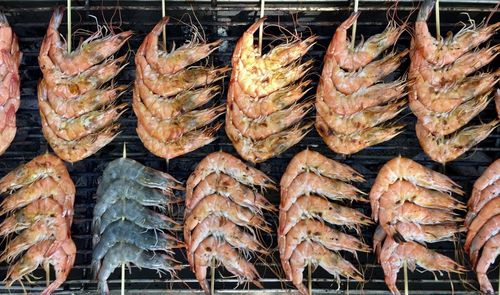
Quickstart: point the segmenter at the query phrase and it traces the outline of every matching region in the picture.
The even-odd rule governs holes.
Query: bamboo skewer
[[[308,289],[309,295],[312,295],[312,273],[311,264],[309,261],[308,266]]]
[[[408,285],[408,279],[407,264],[406,260],[403,261],[404,273],[404,294],[407,295],[409,294]]]
[[[71,28],[72,24],[71,15],[71,0],[67,0],[67,50],[69,54],[71,51],[72,45],[72,41],[71,34],[72,36]]]
[[[46,275],[46,286],[48,287],[50,284],[50,264],[48,262],[44,262],[44,268]]]
[[[167,49],[166,44],[166,26],[163,26],[163,48],[166,52]],[[162,7],[162,18],[164,18],[166,14],[166,7],[165,0],[163,0],[161,1]]]
[[[211,280],[210,291],[210,295],[215,295],[215,267],[216,269],[215,262],[215,258],[212,258],[211,263]]]
[[[436,26],[436,30],[437,40],[439,41],[441,40],[440,27],[440,15],[439,0],[436,0],[435,5],[435,12]]]
[[[121,265],[121,295],[125,295],[125,265],[123,262]],[[126,158],[127,156],[126,146],[126,142],[125,141],[123,145],[122,158]],[[122,220],[124,220],[124,217],[122,217]]]
[[[352,28],[351,46],[352,49],[354,49],[355,45],[355,39],[357,27],[357,21],[358,20],[354,21]],[[354,0],[354,12],[358,12],[359,0]]]
[[[259,54],[262,54],[262,50],[263,36],[263,24],[261,24],[259,28]],[[265,0],[261,0],[260,14],[260,18],[264,17],[265,5]]]

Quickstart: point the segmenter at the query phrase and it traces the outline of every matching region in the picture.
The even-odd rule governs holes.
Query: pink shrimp
[[[493,264],[500,253],[500,234],[498,234],[487,241],[484,247],[481,256],[475,268],[480,286],[481,293],[489,294],[494,294],[493,288],[487,276],[487,271],[490,265]]]
[[[497,159],[488,167],[476,181],[474,184],[472,194],[467,204],[470,210],[477,212],[476,207],[479,201],[480,197],[480,193],[489,186],[497,182],[498,179],[500,179],[500,159]]]
[[[471,207],[467,213],[465,224],[468,226],[477,215],[484,206],[491,200],[500,196],[500,180],[497,180],[497,181],[484,189],[480,192],[478,200],[476,204],[472,209]]]
[[[474,219],[469,226],[467,236],[465,240],[464,247],[465,251],[469,251],[471,243],[478,233],[485,225],[491,218],[499,214],[500,214],[500,198],[495,198],[488,202],[482,209]]]
[[[500,214],[493,217],[486,222],[477,233],[473,239],[469,248],[469,255],[471,259],[472,265],[475,266],[478,260],[479,253],[482,248],[489,239],[500,233]]]

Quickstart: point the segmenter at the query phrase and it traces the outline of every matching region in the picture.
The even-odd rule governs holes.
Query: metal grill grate
[[[95,156],[67,167],[77,187],[74,224],[71,231],[78,248],[76,263],[60,294],[95,292],[96,284],[91,280],[89,268],[92,250],[90,231],[95,192],[99,178],[106,163],[120,156],[123,142],[127,142],[128,156],[149,166],[168,172],[178,179],[185,181],[198,162],[208,153],[219,150],[236,154],[223,130],[219,131],[219,139],[210,145],[167,163],[153,156],[145,149],[135,133],[136,119],[130,109],[121,119],[123,133]],[[444,167],[429,160],[423,153],[414,134],[415,118],[408,110],[398,119],[407,125],[406,131],[391,141],[367,149],[346,159],[330,152],[314,130],[297,145],[279,156],[256,166],[278,181],[289,161],[296,153],[307,147],[351,165],[368,179],[361,187],[367,193],[380,167],[394,156],[401,155],[412,158],[440,172],[444,172],[464,187],[466,192],[470,193],[473,182],[500,152],[500,132],[496,131],[469,153]],[[66,1],[9,1],[0,1],[0,9],[4,9],[12,26],[18,35],[24,56],[20,69],[22,80],[22,103],[18,115],[18,133],[11,147],[0,159],[0,176],[45,151],[48,145],[42,135],[36,97],[36,84],[41,75],[37,61],[38,51],[54,6]],[[180,1],[167,1],[167,15],[189,22],[188,14],[193,16],[193,9],[209,40],[221,38],[227,41],[210,59],[216,65],[228,65],[236,41],[258,15],[258,1]],[[266,13],[269,17],[267,24],[278,24],[290,30],[298,22],[297,31],[308,35],[310,30],[319,36],[318,43],[306,57],[316,60],[312,80],[317,82],[325,49],[337,25],[348,16],[351,10],[348,1],[317,1],[268,1]],[[131,29],[136,33],[130,42],[130,48],[137,49],[144,37],[161,17],[160,1],[87,1],[74,1],[74,28],[95,30],[95,15],[100,22],[111,19],[124,30]],[[134,268],[131,274],[127,273],[126,289],[131,293],[184,293],[201,292],[192,272],[187,268],[178,273],[178,279],[159,278],[155,272]],[[469,284],[476,285],[472,271],[463,277],[442,275],[437,282],[432,274],[415,272],[409,275],[412,294],[449,294],[453,287],[456,293],[475,293]],[[458,12],[467,11],[471,19],[481,21],[495,6],[496,0],[462,1],[442,1],[441,31],[458,31],[462,26],[458,22],[468,23],[468,16]],[[264,290],[244,289],[242,285],[236,290],[237,281],[228,277],[226,272],[217,275],[216,290],[222,294],[277,294],[294,288],[281,281],[260,263],[258,267],[263,279]],[[373,255],[360,254],[357,265],[364,270],[367,281],[363,286],[342,280],[340,290],[350,290],[349,294],[367,293],[372,294],[388,294],[382,272]],[[360,8],[363,12],[358,23],[358,35],[369,36],[385,29],[387,3],[375,1],[361,1]],[[319,268],[313,275],[314,294],[336,293],[337,286],[334,279]],[[167,27],[169,46],[174,40],[179,46],[190,31],[173,21]],[[132,83],[134,77],[133,54],[129,59],[130,63],[119,76],[120,84]],[[452,243],[438,243],[430,246],[447,255],[463,257],[463,253],[457,253]],[[43,271],[38,269],[34,285],[24,285],[35,294],[45,286]],[[398,15],[403,18],[419,4],[409,1],[399,1]],[[492,104],[473,122],[490,121],[497,115]],[[109,281],[111,290],[119,289],[119,271],[115,271]],[[0,287],[0,292],[14,294],[23,293],[21,286],[16,285],[8,291]],[[408,47],[410,36],[406,32],[398,43],[399,47]],[[498,268],[490,274],[493,285],[497,284],[498,273]],[[369,242],[374,228],[368,228],[363,234]],[[4,277],[8,266],[1,264],[0,277]],[[280,197],[275,193],[269,196],[276,205]],[[131,102],[131,92],[122,97],[127,102]],[[274,27],[265,32],[279,34],[279,30]],[[272,38],[266,35],[263,43],[268,44]],[[369,207],[362,205],[361,210],[368,214]],[[296,13],[296,23],[288,11]],[[397,285],[402,289],[402,273]],[[498,14],[490,21],[499,21]],[[180,252],[177,257],[185,261]],[[60,32],[65,32],[64,24]],[[492,42],[498,43],[498,37]]]

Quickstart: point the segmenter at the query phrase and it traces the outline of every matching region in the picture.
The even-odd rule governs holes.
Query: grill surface
[[[128,156],[149,166],[168,172],[178,179],[185,181],[198,162],[210,152],[221,150],[236,154],[223,130],[219,131],[219,139],[212,144],[167,163],[151,154],[145,149],[135,133],[136,120],[131,109],[121,118],[122,132],[112,143],[90,158],[67,167],[77,187],[74,222],[72,231],[78,250],[76,263],[60,294],[95,292],[96,284],[91,280],[89,268],[92,250],[90,231],[95,192],[102,170],[108,162],[121,155],[122,145],[126,141]],[[359,187],[368,192],[380,167],[388,160],[398,155],[406,156],[448,175],[470,193],[474,181],[498,155],[500,150],[500,132],[496,131],[473,150],[445,167],[430,161],[420,148],[413,129],[415,118],[408,110],[397,119],[407,125],[406,131],[391,141],[367,149],[345,159],[331,152],[314,130],[298,144],[278,157],[255,166],[278,181],[292,156],[306,148],[317,150],[330,157],[351,165],[365,176],[368,181]],[[22,103],[18,115],[18,133],[11,147],[0,159],[0,176],[48,149],[48,145],[42,135],[36,97],[36,84],[41,75],[37,61],[38,51],[54,6],[65,1],[1,1],[0,6],[6,13],[11,24],[18,35],[24,56],[20,69],[22,80]],[[209,58],[214,65],[228,65],[236,41],[257,16],[259,7],[258,1],[213,1],[167,1],[167,15],[188,22],[195,21],[194,14],[203,28],[208,40],[225,39],[221,49]],[[305,58],[314,60],[316,66],[310,78],[317,82],[325,49],[337,25],[352,12],[347,1],[319,1],[269,1],[266,12],[269,17],[267,24],[278,24],[291,30],[295,27],[299,33],[319,35],[318,43]],[[130,49],[137,49],[144,37],[161,17],[160,1],[88,1],[74,1],[73,28],[95,31],[95,16],[102,25],[104,19],[123,30],[131,29],[136,33],[130,41]],[[127,273],[126,288],[131,293],[183,293],[202,292],[189,267],[179,272],[177,278],[159,278],[155,271],[133,269],[131,274]],[[436,275],[437,281],[431,273],[414,272],[409,274],[409,286],[412,294],[448,294],[453,290],[457,293],[475,293],[475,275],[471,272],[461,276]],[[481,2],[463,0],[454,2],[444,1],[441,5],[441,32],[458,31],[468,20],[468,16],[459,12],[468,12],[470,17],[478,22],[488,15],[496,1],[485,0]],[[228,277],[228,272],[217,273],[215,287],[218,293],[231,294],[253,293],[258,294],[274,294],[295,289],[279,279],[259,261],[258,268],[263,278],[264,291],[241,285],[236,291],[237,281]],[[351,293],[384,294],[388,292],[383,279],[383,272],[373,255],[360,254],[358,260],[350,259],[364,271],[367,282],[363,285],[342,280],[340,290]],[[361,34],[367,37],[385,29],[387,4],[380,1],[363,1],[359,7],[363,11],[358,24],[358,41]],[[336,293],[337,285],[335,279],[319,268],[313,275],[314,294]],[[174,20],[167,26],[168,46],[175,42],[181,46],[190,30]],[[431,244],[431,248],[462,261],[464,256],[459,244],[448,243]],[[130,63],[118,77],[120,84],[130,84],[134,77],[133,54],[129,58]],[[33,284],[25,284],[26,289],[37,294],[45,285],[43,271],[38,270]],[[473,122],[488,122],[496,117],[494,107],[492,103]],[[403,18],[419,4],[402,0],[398,9],[398,17]],[[111,290],[119,290],[119,271],[115,271],[109,281]],[[0,292],[15,294],[24,292],[18,284],[8,290],[0,287]],[[397,47],[408,47],[410,35],[405,32]],[[498,268],[489,274],[495,287],[498,282]],[[369,241],[374,231],[374,227],[364,230],[365,240]],[[279,29],[273,25],[265,32],[280,35]],[[5,276],[7,265],[0,264],[0,278]],[[276,205],[280,196],[272,192],[269,196]],[[124,101],[131,102],[131,91],[122,97]],[[369,214],[369,207],[356,205],[365,213]],[[264,44],[269,44],[273,36],[265,35]],[[402,273],[397,285],[402,289]],[[81,38],[74,37],[73,43],[77,45]],[[275,246],[275,237],[267,238]],[[499,21],[497,13],[491,21]],[[269,257],[267,263],[276,268]],[[67,31],[64,23],[61,32]],[[186,261],[179,252],[178,258]],[[288,11],[296,13],[294,18]],[[218,100],[225,100],[223,94]],[[407,69],[408,61],[402,68]]]

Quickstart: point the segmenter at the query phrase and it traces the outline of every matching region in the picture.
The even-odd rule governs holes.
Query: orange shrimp
[[[487,276],[487,271],[490,265],[493,264],[500,253],[500,233],[489,239],[484,246],[481,257],[478,262],[475,269],[478,279],[481,291],[486,294],[494,294],[493,288]]]
[[[368,225],[373,224],[370,218],[366,216],[357,210],[330,202],[323,197],[311,195],[312,196],[303,196],[297,199],[297,200],[284,215],[285,215],[280,221],[280,233],[285,234],[301,220],[307,218],[317,218],[331,224],[344,225],[353,228],[358,225]]]
[[[51,294],[65,282],[73,266],[76,255],[76,247],[74,243],[71,239],[67,239],[61,243],[54,253],[50,254],[50,250],[55,242],[52,240],[46,240],[38,243],[30,248],[21,259],[9,268],[6,280],[6,286],[10,287],[14,281],[20,280],[35,270],[42,263],[47,270],[51,263],[54,267],[56,278],[46,289],[41,292],[41,295],[47,295]]]
[[[420,101],[410,94],[409,105],[413,113],[424,127],[433,134],[437,136],[444,136],[453,133],[466,124],[486,108],[490,101],[489,96],[490,92],[486,94],[476,97],[462,103],[449,112],[435,112],[429,109],[420,102]]]
[[[195,252],[194,260],[196,277],[206,294],[210,294],[209,286],[206,280],[208,266],[210,266],[213,258],[217,259],[227,270],[237,276],[239,280],[246,280],[251,282],[259,288],[263,287],[259,281],[260,278],[254,265],[248,262],[245,258],[240,256],[238,252],[229,244],[225,242],[219,242],[213,237],[209,237],[203,241]]]
[[[372,218],[376,221],[378,220],[379,200],[383,193],[388,191],[390,185],[399,180],[405,180],[415,185],[443,192],[453,192],[462,195],[465,193],[461,190],[459,185],[454,182],[447,176],[432,170],[410,159],[402,157],[396,157],[386,163],[380,170],[369,194],[372,211]]]
[[[327,249],[318,243],[308,242],[304,242],[297,246],[293,254],[290,259],[290,264],[292,272],[291,276],[293,283],[300,293],[304,295],[309,294],[308,290],[303,284],[303,272],[306,266],[310,263],[315,266],[319,265],[332,275],[336,277],[337,281],[339,281],[339,274],[345,277],[354,279],[359,282],[363,282],[364,280],[362,275],[351,263],[344,259],[338,254]]]
[[[341,181],[321,176],[317,174],[309,172],[304,172],[296,177],[288,187],[285,194],[281,194],[280,210],[288,211],[293,204],[303,195],[307,195],[314,194],[326,197],[331,200],[344,200],[364,202],[368,202],[368,200],[362,197],[363,192],[358,189],[354,186]]]
[[[10,145],[14,139],[16,134],[17,129],[16,124],[16,109],[13,105],[9,105],[5,110],[5,121],[3,129],[0,133],[0,156],[4,153]]]
[[[42,178],[51,177],[55,180],[66,180],[71,179],[64,163],[61,159],[49,153],[45,153],[32,159],[30,162],[23,164],[19,166],[0,179],[0,193],[18,189],[22,187],[30,184]]]
[[[261,194],[242,184],[233,178],[223,173],[211,173],[195,187],[188,205],[186,205],[186,211],[188,212],[196,207],[197,204],[206,196],[216,193],[229,199],[239,205],[249,209],[255,212],[261,213],[263,209],[270,211],[276,211],[275,207]]]
[[[5,261],[10,262],[20,254],[32,246],[41,241],[52,239],[56,240],[49,251],[51,255],[55,249],[56,250],[59,245],[69,237],[69,229],[66,220],[59,215],[48,217],[42,217],[18,235],[7,245],[0,258],[0,261]]]
[[[288,165],[286,170],[281,179],[280,183],[281,193],[286,193],[290,185],[297,176],[304,172],[312,172],[322,176],[343,181],[350,181],[361,182],[365,180],[362,175],[349,166],[338,162],[324,156],[318,152],[307,149],[300,152],[294,156]]]
[[[478,214],[473,220],[469,226],[466,239],[465,238],[464,249],[469,252],[471,244],[478,233],[485,225],[489,220],[500,213],[500,198],[494,198],[486,204]]]
[[[221,39],[211,43],[200,42],[196,36],[189,42],[169,53],[161,50],[158,47],[158,38],[162,32],[162,28],[168,23],[170,17],[166,16],[160,20],[146,37],[144,42],[147,43],[145,51],[145,57],[147,61],[153,68],[156,71],[163,75],[172,75],[182,70],[188,66],[206,57],[219,48],[222,41]]]
[[[349,134],[343,134],[336,132],[329,127],[325,121],[320,115],[316,115],[316,129],[329,148],[337,153],[347,155],[356,153],[367,147],[375,145],[389,140],[402,133],[403,125],[398,125],[385,127],[377,126],[367,129],[361,130],[357,130],[357,132]]]
[[[430,33],[426,22],[433,9],[435,0],[425,0],[420,9],[415,26],[415,33],[416,47],[428,62],[439,66],[443,66],[452,63],[465,53],[470,51],[477,46],[491,38],[500,27],[500,23],[496,23],[488,26],[484,26],[477,28],[472,28],[466,27],[452,38],[448,38],[444,41],[437,41]]]
[[[474,183],[473,188],[472,194],[467,204],[470,210],[477,212],[476,207],[479,201],[480,197],[480,193],[489,186],[495,183],[500,177],[500,159],[497,159],[492,163]]]
[[[415,129],[420,145],[426,154],[433,160],[443,164],[454,160],[486,138],[499,126],[500,120],[494,120],[486,124],[471,126],[446,137],[439,137],[432,134],[419,122],[416,123]]]
[[[252,186],[263,186],[261,187],[277,190],[274,181],[261,171],[247,165],[239,159],[223,151],[214,152],[203,158],[189,177],[186,183],[186,208],[192,208],[191,202],[192,202],[194,188],[204,179],[209,175],[213,173],[219,174],[223,173],[245,185]]]
[[[119,50],[132,35],[132,31],[128,31],[117,34],[110,35],[104,38],[100,38],[101,30],[94,34],[88,39],[84,41],[80,47],[70,53],[67,52],[67,46],[61,39],[58,30],[63,18],[64,7],[60,6],[55,9],[49,24],[46,35],[50,38],[50,46],[49,55],[59,69],[67,75],[76,75],[101,62]]]
[[[213,126],[195,130],[184,134],[177,139],[169,142],[160,141],[147,132],[145,128],[142,124],[138,124],[136,130],[137,134],[144,145],[150,152],[157,156],[168,160],[185,154],[200,148],[216,140],[215,133],[219,130],[222,125],[220,123]]]
[[[480,229],[472,240],[469,249],[469,255],[471,259],[472,265],[475,266],[478,260],[479,253],[482,248],[488,240],[496,235],[500,232],[500,214],[493,217],[486,222]]]
[[[491,200],[500,196],[500,180],[497,180],[497,181],[484,189],[480,192],[478,200],[476,204],[473,208],[469,208],[469,210],[466,217],[465,224],[468,225],[470,224],[472,220],[476,217],[478,212]]]
[[[311,129],[312,123],[306,123],[301,125],[297,125],[291,128],[272,135],[262,140],[254,140],[244,137],[232,123],[231,120],[226,119],[225,132],[240,155],[242,157],[246,160],[255,163],[259,163],[282,153],[303,139]]]
[[[447,241],[455,239],[455,234],[466,231],[466,228],[461,226],[456,223],[447,223],[428,225],[417,224],[412,222],[398,222],[395,226],[396,232],[407,241],[414,241],[422,243],[433,243],[443,241]]]
[[[331,42],[329,51],[333,49],[335,58],[340,67],[349,71],[355,71],[365,66],[374,60],[378,56],[396,42],[401,34],[404,30],[405,26],[396,27],[395,22],[391,21],[383,32],[372,36],[364,42],[360,42],[355,48],[351,48],[349,40],[347,36],[347,31],[357,20],[360,14],[359,12],[354,12],[343,22],[337,28]]]

